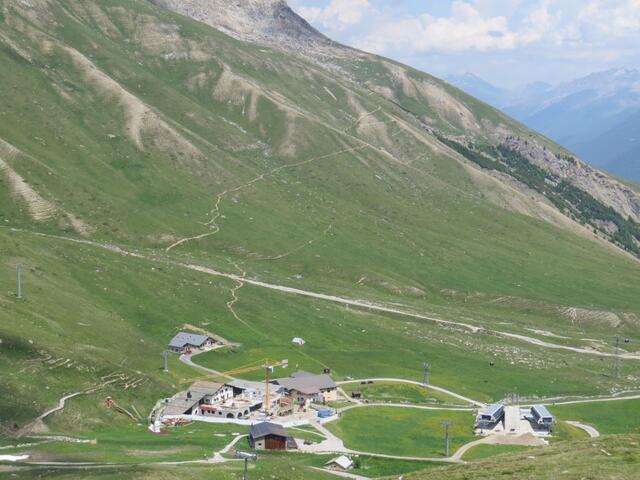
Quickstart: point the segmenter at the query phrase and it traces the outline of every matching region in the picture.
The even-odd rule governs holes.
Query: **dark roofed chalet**
[[[187,332],[180,332],[171,340],[168,346],[171,351],[182,353],[189,349],[194,348],[200,349],[212,345],[214,341],[212,337],[204,335],[195,334]]]
[[[289,450],[298,448],[295,441],[286,431],[282,426],[274,423],[267,422],[263,422],[251,426],[249,434],[249,442],[251,447],[257,450]]]

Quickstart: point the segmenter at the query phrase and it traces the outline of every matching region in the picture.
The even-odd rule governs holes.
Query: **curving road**
[[[478,440],[473,441],[466,444],[459,448],[450,458],[458,461],[462,461],[462,457],[470,450],[476,446],[482,444],[488,444],[493,443],[490,441],[490,437],[485,437]]]
[[[432,385],[425,386],[423,383],[416,381],[397,378],[371,378],[369,379],[365,379],[349,380],[336,382],[337,385],[341,385],[368,382],[380,382],[401,383],[415,385],[434,390],[448,395],[461,400],[465,402],[482,408],[486,406],[486,404],[443,388]]]
[[[222,372],[202,366],[192,361],[192,357],[212,350],[201,350],[203,351],[198,351],[192,354],[184,354],[180,355],[179,360],[183,363],[193,368],[201,370],[214,375],[226,378],[232,381],[237,380],[237,378],[227,375]]]
[[[318,299],[378,312],[388,313],[431,321],[443,325],[450,325],[467,329],[474,333],[485,332],[513,339],[544,348],[570,351],[578,353],[606,357],[616,357],[615,353],[600,352],[595,350],[556,344],[524,335],[489,329],[461,322],[446,320],[401,309],[388,307],[367,301],[347,298],[304,290],[260,281],[232,274],[221,272],[211,268],[198,265],[168,262],[179,266],[210,275],[222,277],[259,287],[290,294]],[[640,360],[640,355],[627,353],[620,355],[620,358]]]
[[[600,436],[600,434],[598,430],[593,427],[589,425],[584,424],[580,422],[574,421],[566,421],[567,424],[574,426],[583,430],[592,438],[596,438]]]
[[[448,411],[474,411],[474,409],[470,407],[441,407],[433,406],[419,405],[396,403],[359,403],[337,409],[338,413],[342,413],[354,409],[362,408],[383,407],[389,407],[411,409],[421,410]]]
[[[602,352],[595,350],[568,346],[556,344],[535,338],[522,335],[498,331],[491,332],[496,333],[502,336],[530,343],[537,346],[550,349],[557,349],[571,351],[577,353],[587,354],[605,357],[616,357],[615,353]],[[640,355],[628,353],[618,355],[624,359],[640,359]]]
[[[343,478],[354,480],[371,480],[370,478],[355,474],[352,473],[333,470],[317,467],[311,467],[313,466],[307,468],[322,472]]]
[[[344,454],[368,456],[380,458],[403,460],[422,461],[446,463],[463,463],[462,461],[453,457],[443,458],[445,457],[418,457],[391,455],[354,450],[345,447],[343,441],[326,428],[319,422],[311,424],[324,435],[326,439],[322,442],[310,445],[303,445],[299,448],[303,453],[324,454]]]
[[[633,395],[631,396],[622,396],[600,397],[596,397],[584,399],[556,402],[557,401],[550,402],[538,401],[536,404],[545,403],[552,403],[552,405],[571,405],[576,404],[595,403],[610,402],[615,401],[636,400],[640,400],[640,395]],[[528,405],[520,405],[524,407],[529,407],[535,404],[527,404]]]

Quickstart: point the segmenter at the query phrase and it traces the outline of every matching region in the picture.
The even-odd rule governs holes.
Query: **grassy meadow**
[[[451,455],[458,448],[474,439],[473,431],[474,417],[472,412],[439,411],[404,409],[395,407],[356,408],[343,413],[338,421],[327,424],[327,428],[344,441],[347,448],[359,451],[388,454],[410,457],[444,457],[444,430],[441,424],[446,420],[454,422],[450,428],[450,451]]]
[[[96,478],[102,480],[113,480],[125,478],[151,480],[149,479],[169,480],[177,477],[193,480],[204,478],[217,478],[242,479],[243,462],[232,461],[224,464],[208,465],[189,464],[156,466],[150,465],[138,465],[97,468],[82,468],[66,469],[51,467],[45,467],[28,470],[18,470],[10,473],[11,478],[30,480],[40,479],[81,480],[88,478]],[[284,480],[297,480],[301,478],[313,480],[328,480],[335,477],[333,475],[310,468],[311,466],[320,467],[328,459],[327,457],[270,455],[262,457],[256,462],[249,465],[249,474],[258,478],[276,478]]]
[[[147,430],[147,425],[130,423],[126,425],[105,426],[91,432],[91,436],[78,438],[88,443],[64,442],[57,441],[29,447],[30,461],[51,462],[61,461],[81,463],[96,463],[137,464],[201,460],[213,457],[213,453],[222,449],[234,439],[236,434],[246,435],[249,428],[241,426],[195,423],[179,427],[168,428],[164,434],[152,434]],[[37,437],[20,439],[23,443],[43,441]],[[247,440],[239,440],[238,448],[248,448]]]
[[[346,393],[350,395],[354,391],[360,392],[362,396],[361,400],[373,403],[403,403],[421,405],[436,404],[465,405],[461,400],[438,391],[422,387],[418,385],[389,382],[375,382],[372,384],[366,384],[354,383],[342,385]]]
[[[466,452],[463,456],[463,460],[468,461],[473,461],[480,460],[500,455],[505,455],[522,451],[528,450],[535,454],[537,450],[530,447],[514,445],[499,445],[481,444],[476,446],[475,446]]]
[[[140,0],[49,2],[41,0],[0,6],[0,158],[6,165],[0,172],[0,432],[0,446],[11,445],[22,430],[67,394],[82,392],[37,427],[40,434],[70,435],[97,441],[89,444],[49,443],[18,450],[46,460],[126,463],[125,467],[83,470],[41,468],[11,472],[17,478],[241,478],[241,465],[150,465],[160,461],[194,461],[225,445],[241,427],[190,425],[157,437],[146,431],[146,418],[156,402],[209,375],[170,357],[169,372],[163,372],[160,354],[177,331],[194,328],[222,336],[237,345],[194,357],[195,363],[224,372],[266,358],[289,359],[290,370],[276,370],[277,377],[301,369],[317,372],[330,367],[335,379],[395,377],[421,381],[423,362],[431,363],[431,383],[488,403],[515,393],[524,398],[602,395],[637,387],[638,360],[624,361],[620,379],[611,377],[611,358],[546,348],[499,335],[500,330],[559,344],[611,352],[614,334],[629,336],[631,352],[640,341],[638,262],[582,234],[491,200],[493,184],[424,128],[425,122],[456,136],[467,131],[458,116],[438,110],[422,90],[403,89],[390,62],[376,57],[338,60],[348,78],[294,55],[243,43],[209,27]],[[452,451],[472,439],[472,413],[363,408],[349,411],[329,427],[353,449],[406,456],[442,456],[442,420],[452,419]],[[277,292],[192,270],[183,265],[195,264],[265,282],[372,302],[485,328],[479,331]],[[534,134],[498,112],[427,75],[408,69],[406,82],[431,82],[479,124],[472,137],[488,143],[499,127],[525,136]],[[553,407],[559,418],[594,423],[604,434],[637,431],[638,401]],[[322,465],[326,457],[268,455],[250,467],[257,478],[320,479],[332,477],[308,468]],[[346,391],[362,390],[368,401],[425,404],[459,403],[433,390],[378,382],[345,386]],[[398,475],[431,465],[362,457],[362,475]],[[635,452],[613,437],[602,441],[615,452],[598,466],[603,472],[618,458],[622,480],[637,462]],[[570,443],[577,464],[568,477],[589,473],[587,457],[600,454],[585,443]],[[514,467],[489,461],[471,469],[484,479]],[[103,405],[107,395],[139,416],[136,423]],[[560,444],[541,454],[558,473]],[[23,299],[15,298],[15,266],[23,266]],[[528,472],[539,473],[538,465],[511,451]],[[580,434],[563,424],[559,440],[572,440]],[[371,85],[390,89],[393,99],[372,94]],[[461,467],[452,467],[451,479],[464,478]],[[296,335],[307,340],[302,348],[290,343]],[[482,457],[490,451],[481,448],[470,456]]]
[[[565,405],[558,405],[553,407],[554,414],[563,419],[577,421],[593,426],[602,434],[638,433],[640,429],[640,400],[622,400],[618,401]]]

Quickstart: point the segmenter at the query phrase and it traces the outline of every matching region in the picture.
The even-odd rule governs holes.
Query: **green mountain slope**
[[[638,465],[638,434],[615,437],[606,437],[556,445],[548,448],[542,452],[538,450],[529,450],[519,454],[508,454],[498,456],[494,459],[477,462],[463,467],[453,467],[445,469],[430,470],[424,473],[404,476],[409,479],[438,478],[443,480],[508,478],[516,480],[565,478],[573,480],[588,478],[614,478],[622,480],[629,480],[636,477]]]
[[[610,354],[612,331],[630,337],[629,353],[636,351],[640,321],[640,294],[635,250],[637,194],[607,177],[597,177],[551,143],[494,110],[430,76],[383,59],[343,49],[329,63],[284,49],[245,42],[142,0],[0,2],[0,242],[1,257],[0,362],[0,425],[13,435],[69,393],[83,392],[45,422],[51,431],[86,433],[127,426],[129,421],[101,405],[107,394],[147,415],[156,401],[202,375],[173,358],[169,375],[162,373],[160,353],[170,338],[187,323],[239,343],[234,350],[207,354],[197,361],[223,371],[272,355],[313,371],[329,365],[338,377],[395,376],[421,380],[423,361],[433,364],[433,382],[482,400],[497,400],[512,392],[531,397],[604,394],[636,387],[636,359],[623,362],[621,378],[611,377],[611,358],[539,344],[543,341]],[[382,305],[388,311],[346,307],[334,301],[273,290],[276,285]],[[24,300],[13,296],[15,264],[24,265]],[[560,176],[566,163],[581,171],[574,184]],[[291,349],[290,340],[297,334],[308,340],[303,350]],[[467,323],[481,330],[435,322],[425,317]],[[589,190],[593,178],[600,178],[600,188]]]
[[[428,262],[431,268],[482,276],[468,291],[485,284],[486,267],[451,269],[448,261],[480,264],[488,258],[487,249],[498,247],[502,254],[490,259],[502,276],[512,271],[513,257],[500,264],[510,248],[519,259],[528,248],[523,238],[538,237],[541,244],[563,244],[551,239],[557,230],[533,221],[530,233],[517,223],[531,223],[531,219],[496,207],[490,199],[578,231],[539,198],[531,203],[532,192],[493,180],[425,130],[415,115],[431,116],[441,135],[467,132],[488,142],[495,129],[508,127],[520,135],[524,130],[503,116],[424,75],[381,60],[359,61],[349,67],[392,87],[392,73],[404,76],[395,103],[296,57],[239,43],[205,26],[137,2],[99,7],[91,2],[72,2],[67,8],[52,4],[38,23],[59,27],[45,32],[32,24],[37,7],[5,16],[7,38],[4,73],[8,86],[3,137],[9,168],[28,182],[34,192],[13,190],[23,212],[22,221],[11,214],[12,225],[30,225],[35,216],[43,230],[75,229],[69,217],[76,218],[76,232],[127,244],[166,248],[181,240],[202,235],[202,239],[182,242],[174,251],[193,251],[200,255],[231,256],[263,268],[258,259],[277,256],[300,247],[315,238],[332,239],[333,227],[345,230],[345,237],[336,242],[345,257],[322,259],[328,269],[347,262],[360,268],[363,246],[373,259],[390,255],[384,236],[399,260],[416,268],[416,257],[431,255],[434,261],[451,252],[453,258]],[[441,95],[443,107],[431,108],[428,95],[434,91]],[[455,288],[437,272],[430,274],[438,286]],[[574,235],[567,235],[566,247],[575,250]],[[544,282],[532,279],[530,288],[543,288]],[[418,96],[402,99],[404,89]],[[25,60],[9,45],[19,45]],[[522,282],[504,278],[506,285]],[[380,241],[371,241],[373,228]],[[517,277],[529,276],[520,268]],[[403,270],[390,260],[393,270]]]

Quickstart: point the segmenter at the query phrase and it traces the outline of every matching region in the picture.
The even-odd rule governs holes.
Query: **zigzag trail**
[[[578,353],[606,356],[615,356],[611,354],[553,344],[529,337],[490,330],[468,324],[440,319],[417,313],[384,306],[361,300],[355,300],[257,281],[246,277],[246,273],[236,264],[230,261],[240,273],[240,275],[221,272],[202,266],[177,262],[168,259],[156,258],[136,252],[130,252],[118,246],[85,240],[9,228],[9,230],[53,239],[81,244],[110,251],[110,252],[141,259],[156,263],[162,263],[228,279],[238,282],[232,290],[232,298],[226,305],[238,320],[246,324],[233,310],[233,306],[238,300],[237,291],[246,284],[290,294],[314,298],[354,307],[432,321],[437,324],[461,326],[475,333],[483,331],[509,337],[545,348],[564,349]],[[383,458],[399,458],[415,460],[427,460],[452,463],[462,463],[461,457],[470,447],[487,440],[481,439],[466,446],[451,457],[443,458],[398,457],[378,454],[366,454]],[[430,386],[429,388],[439,390],[476,406],[483,406],[481,402],[460,395],[440,387]],[[625,398],[619,397],[602,398],[563,402],[567,404],[578,403],[597,402],[638,398],[638,395]],[[85,390],[62,398],[58,407],[45,412],[40,418],[44,417],[64,408],[64,402],[68,399],[83,393],[91,393]],[[156,464],[215,463],[221,459],[215,454],[213,458],[207,461],[160,462]],[[180,357],[181,361],[193,367],[212,373],[220,373],[201,366],[192,362],[190,357]],[[388,378],[390,379],[374,379],[378,381],[389,381],[420,384],[409,380]],[[83,468],[100,468],[100,464],[81,464]],[[342,448],[339,453],[344,452],[365,454],[344,448],[340,440]],[[627,354],[625,358],[640,360],[640,356]],[[71,466],[81,466],[80,464],[72,464],[61,462],[60,465]],[[38,465],[38,462],[27,462],[32,465]],[[350,382],[338,382],[339,386]],[[356,405],[351,408],[363,407],[363,405]],[[353,380],[353,384],[364,380]],[[416,408],[403,405],[402,408]],[[45,462],[39,465],[53,465]],[[104,384],[95,388],[101,388]]]
[[[11,231],[23,233],[96,247],[126,256],[142,259],[156,263],[161,263],[239,282],[266,289],[297,296],[313,298],[351,307],[377,312],[386,313],[433,322],[439,325],[462,327],[473,333],[487,333],[509,338],[543,348],[569,351],[576,353],[606,357],[616,357],[615,353],[611,353],[551,343],[532,337],[495,330],[466,323],[453,321],[418,313],[405,309],[390,307],[359,299],[353,299],[327,294],[314,292],[291,287],[264,282],[235,274],[222,272],[206,266],[184,263],[164,258],[156,257],[126,250],[116,245],[36,232],[8,227],[0,226]],[[625,353],[619,356],[624,359],[640,360],[640,354]]]
[[[42,422],[43,420],[51,415],[64,409],[67,401],[81,395],[88,395],[96,392],[118,381],[117,377],[116,379],[111,379],[93,387],[66,395],[60,398],[58,402],[58,405],[46,411],[40,415],[34,420],[29,423],[22,428],[21,431],[28,431],[32,426],[38,422]]]
[[[292,164],[282,165],[271,170],[263,173],[244,184],[234,188],[225,190],[217,195],[213,209],[209,213],[211,219],[205,224],[213,230],[208,232],[194,236],[181,239],[166,248],[166,252],[170,252],[173,249],[188,242],[205,238],[214,235],[219,232],[221,227],[217,224],[217,220],[221,217],[220,204],[226,195],[240,191],[251,186],[260,181],[285,169],[294,168],[316,161],[322,160],[336,156],[361,150],[370,146],[368,145],[361,145],[361,146],[349,148],[328,154],[314,157]]]
[[[241,318],[235,310],[234,306],[239,300],[238,294],[237,292],[245,285],[243,281],[247,273],[239,267],[236,263],[229,260],[229,261],[237,270],[241,272],[241,276],[236,280],[236,285],[230,289],[231,296],[231,300],[225,303],[227,308],[235,319],[244,325],[255,333],[259,334],[261,337],[265,334],[257,329]]]
[[[400,160],[383,148],[372,144],[356,136],[347,133],[359,125],[363,119],[383,110],[380,105],[377,109],[363,114],[348,128],[341,130],[309,115],[301,115],[352,141],[357,141],[361,145],[329,154],[323,155],[287,165],[282,165],[260,175],[240,186],[225,190],[217,195],[213,208],[209,213],[211,219],[204,225],[211,226],[211,231],[178,240],[166,248],[167,253],[175,248],[189,242],[195,241],[218,234],[221,228],[216,222],[221,217],[220,204],[223,198],[227,195],[244,189],[262,180],[266,177],[277,173],[282,170],[301,166],[305,164],[343,154],[370,148],[393,162],[427,175],[442,183],[446,183],[435,176],[414,167],[411,162],[407,163]],[[453,154],[455,159],[462,156],[443,143],[437,141],[438,145]],[[448,188],[453,188],[461,194],[470,197],[476,196],[457,187],[447,184]],[[391,116],[391,120],[387,122],[375,122],[370,125],[382,123],[398,123],[397,117]],[[399,130],[396,134],[402,133]]]

